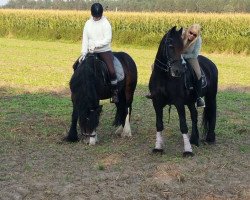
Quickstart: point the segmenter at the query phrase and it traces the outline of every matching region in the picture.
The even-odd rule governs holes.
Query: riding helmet
[[[103,12],[103,8],[101,4],[99,3],[94,3],[91,7],[91,15],[94,17],[102,17]]]

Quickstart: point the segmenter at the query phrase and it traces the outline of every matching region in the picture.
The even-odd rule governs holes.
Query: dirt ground
[[[250,199],[250,190],[249,155],[241,153],[240,146],[249,144],[249,137],[242,141],[218,141],[215,146],[203,145],[194,149],[196,155],[191,158],[181,158],[182,142],[180,136],[173,142],[167,142],[165,155],[152,155],[150,149],[153,141],[138,143],[138,136],[134,136],[134,139],[124,139],[110,134],[111,139],[108,144],[104,142],[95,147],[90,147],[81,142],[72,144],[66,143],[61,143],[57,138],[13,138],[7,141],[1,141],[1,153],[0,164],[1,162],[0,197],[3,200],[18,199],[48,199],[69,200],[92,199],[202,199],[206,200],[243,199]],[[100,134],[101,139],[105,140],[105,137]]]
[[[15,119],[3,123],[7,127],[1,127],[0,148],[0,200],[85,200],[113,199],[118,200],[143,199],[152,200],[169,199],[180,200],[184,199],[199,200],[224,200],[233,199],[246,200],[250,199],[250,154],[249,150],[250,140],[248,127],[239,119],[232,121],[236,116],[232,117],[231,121],[227,119],[229,115],[236,115],[232,112],[225,111],[221,103],[218,111],[217,140],[216,145],[207,145],[201,143],[200,147],[193,147],[194,157],[182,158],[183,143],[176,119],[176,111],[172,111],[171,119],[164,132],[165,144],[165,153],[161,155],[154,155],[151,150],[154,146],[155,138],[154,115],[152,109],[146,110],[151,102],[142,102],[145,107],[142,113],[150,112],[147,117],[138,115],[141,102],[136,100],[131,120],[132,138],[122,138],[114,134],[115,130],[111,125],[114,110],[105,106],[98,129],[100,143],[95,146],[88,146],[82,141],[75,143],[66,143],[61,140],[66,134],[71,119],[66,111],[67,120],[44,113],[36,116],[30,116],[25,113],[14,113]],[[17,97],[2,99],[3,100],[14,101]],[[13,112],[12,108],[8,108],[8,116]],[[4,116],[0,115],[1,121],[4,122]],[[60,100],[60,95],[54,97]],[[39,95],[36,99],[42,99]]]

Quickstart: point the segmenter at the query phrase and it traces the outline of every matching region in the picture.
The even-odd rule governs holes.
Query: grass
[[[185,13],[143,12],[115,12],[109,11],[105,13],[111,23],[114,34],[113,43],[118,44],[130,44],[147,47],[149,46],[154,47],[158,44],[162,36],[166,31],[174,26],[187,27],[194,23],[199,23],[202,27],[202,37],[205,45],[203,47],[208,52],[228,52],[249,54],[249,22],[250,17],[249,13]],[[66,11],[52,10],[0,9],[0,22],[1,26],[0,33],[0,37],[41,40],[56,40],[81,41],[81,35],[84,24],[89,17],[89,11]]]
[[[0,76],[0,84],[2,97],[1,106],[1,121],[7,123],[1,127],[6,130],[15,124],[19,124],[20,126],[28,120],[32,121],[31,130],[33,130],[47,136],[55,133],[59,123],[62,127],[60,131],[66,131],[69,121],[71,109],[70,94],[68,84],[70,78],[72,74],[72,64],[79,54],[80,50],[80,43],[71,44],[67,43],[21,40],[0,38],[0,45],[2,50],[0,67],[1,71]],[[250,57],[241,55],[211,54],[204,54],[217,64],[219,71],[219,87],[220,91],[218,95],[219,109],[219,116],[221,111],[227,113],[217,118],[226,124],[229,123],[228,129],[235,129],[235,124],[242,125],[242,131],[248,127],[245,121],[249,120],[249,114],[245,108],[249,106],[250,71],[248,69],[248,63],[250,63]],[[150,128],[153,126],[154,114],[150,101],[146,101],[143,95],[147,93],[147,86],[151,71],[151,64],[153,62],[157,49],[138,49],[127,46],[123,47],[118,46],[113,48],[116,51],[126,51],[133,57],[138,67],[138,85],[135,98],[133,116],[138,123],[133,126],[139,126],[140,121],[144,120],[145,128]],[[109,131],[112,118],[108,118],[102,117],[103,131]],[[114,114],[113,106],[108,104],[108,101],[103,101],[107,108],[104,113],[110,116]],[[150,113],[146,121],[143,118],[144,113],[140,109],[146,105],[146,111]],[[230,118],[230,123],[226,115],[234,113]],[[223,126],[220,131],[226,132]],[[174,117],[176,117],[176,112],[172,112]],[[45,124],[50,124],[49,128]],[[167,117],[167,108],[165,115]],[[9,135],[7,130],[5,134]]]
[[[71,195],[76,193],[81,194],[84,189],[79,187],[86,181],[101,188],[104,186],[99,184],[112,185],[110,192],[119,191],[118,185],[126,186],[123,192],[127,190],[125,197],[136,197],[141,190],[142,199],[148,195],[169,195],[174,198],[208,199],[208,197],[220,197],[225,199],[246,197],[248,190],[247,184],[249,171],[247,159],[249,155],[249,136],[250,78],[249,69],[250,56],[218,54],[204,54],[217,64],[219,71],[218,116],[216,131],[217,135],[217,144],[213,146],[194,147],[195,157],[183,160],[181,153],[183,147],[176,110],[172,109],[168,124],[168,107],[164,111],[164,118],[166,145],[166,153],[161,156],[152,156],[150,151],[155,141],[155,116],[152,103],[143,96],[148,92],[147,86],[151,70],[151,66],[156,53],[156,49],[134,48],[130,46],[116,46],[112,48],[116,51],[126,51],[133,57],[138,67],[139,77],[133,105],[131,124],[133,137],[129,139],[123,139],[113,134],[115,129],[111,125],[115,111],[114,106],[103,100],[104,108],[98,130],[100,137],[100,144],[94,147],[85,145],[81,142],[74,144],[61,144],[60,141],[69,128],[72,108],[68,83],[72,73],[72,64],[79,54],[81,43],[46,42],[0,38],[0,46],[1,50],[0,59],[0,125],[0,168],[3,173],[0,184],[7,187],[11,182],[26,182],[25,186],[33,191],[38,188],[32,189],[33,181],[40,180],[44,185],[42,194],[46,193],[47,184],[54,186],[50,188],[53,194],[68,183],[70,187],[75,184],[75,189]],[[99,190],[99,195],[108,195]],[[199,109],[199,121],[202,113]],[[191,125],[188,113],[188,124]],[[193,187],[198,190],[189,189]],[[176,187],[181,189],[176,191]]]

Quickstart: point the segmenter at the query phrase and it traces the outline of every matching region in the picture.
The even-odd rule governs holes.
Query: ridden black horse
[[[102,109],[100,105],[100,100],[111,98],[111,86],[108,71],[104,62],[100,60],[96,54],[87,54],[86,58],[80,64],[77,60],[73,66],[74,72],[71,78],[70,83],[71,97],[73,105],[72,120],[70,129],[67,136],[63,139],[67,141],[74,142],[79,140],[77,133],[77,122],[79,122],[80,130],[85,137],[90,145],[96,144],[97,140],[97,136],[96,129],[99,123],[100,114]],[[124,72],[124,79],[118,82],[118,86],[119,90],[118,95],[119,99],[119,103],[116,103],[116,116],[113,125],[120,126],[115,133],[121,132],[121,136],[131,136],[130,119],[134,92],[137,84],[137,69],[134,61],[127,53],[121,52],[117,52],[113,55],[119,60]]]
[[[190,67],[183,65],[181,57],[181,53],[183,49],[183,43],[181,38],[182,32],[182,28],[177,31],[175,26],[165,34],[160,43],[154,63],[154,68],[151,75],[149,85],[149,89],[152,95],[152,100],[156,115],[156,127],[157,131],[156,136],[156,145],[152,152],[163,152],[163,144],[164,144],[161,133],[163,129],[163,108],[167,105],[174,105],[178,111],[180,130],[183,136],[184,142],[184,149],[183,156],[193,155],[190,143],[199,146],[199,134],[197,126],[198,119],[198,114],[195,105],[197,93],[193,90],[186,86],[191,84],[187,81],[191,79],[196,79],[196,77],[192,75],[192,70],[188,70]],[[198,56],[198,60],[206,80],[206,86],[202,90],[202,95],[205,96],[205,102],[206,106],[204,109],[202,123],[205,136],[205,141],[208,143],[215,143],[216,110],[217,109],[216,100],[218,81],[218,72],[217,68],[213,62],[204,56]],[[191,114],[192,126],[192,133],[189,141],[187,122],[186,124],[185,104],[189,109]]]

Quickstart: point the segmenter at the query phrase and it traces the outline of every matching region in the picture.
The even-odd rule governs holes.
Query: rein
[[[169,60],[167,56],[167,63],[164,63],[160,61],[160,60],[156,58],[155,62],[154,63],[155,67],[156,65],[157,67],[165,72],[169,72],[169,70],[173,67],[170,65],[174,64],[174,63],[179,61],[180,60],[176,60],[170,61],[170,58]]]

